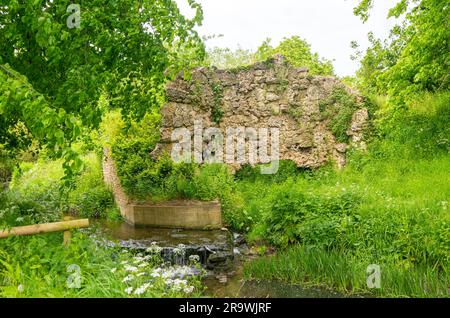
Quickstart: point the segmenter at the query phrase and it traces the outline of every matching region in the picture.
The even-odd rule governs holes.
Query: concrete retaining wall
[[[120,210],[121,214],[128,224],[133,225],[172,228],[195,229],[218,229],[222,227],[221,208],[220,202],[216,201],[205,202],[190,200],[178,200],[156,203],[149,202],[144,204],[134,202],[126,194],[121,186],[117,173],[116,166],[110,155],[110,150],[105,148],[104,150],[103,167],[104,181],[112,189],[116,203]]]

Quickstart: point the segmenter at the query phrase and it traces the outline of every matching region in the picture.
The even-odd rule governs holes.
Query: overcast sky
[[[313,51],[318,52],[320,56],[333,60],[336,72],[339,76],[352,75],[358,69],[358,63],[349,59],[352,52],[350,42],[355,39],[363,49],[368,46],[367,33],[372,30],[377,37],[385,38],[388,34],[391,27],[395,24],[395,20],[387,18],[388,9],[393,6],[393,0],[377,0],[367,23],[363,24],[359,18],[353,15],[353,8],[358,1],[354,0],[199,0],[204,10],[204,19],[203,24],[198,30],[202,36],[223,34],[223,37],[206,41],[208,49],[215,46],[235,49],[239,46],[245,49],[255,50],[267,37],[271,38],[274,46],[283,38],[298,35],[310,43]],[[187,4],[187,0],[176,0],[183,14],[192,18],[192,11]]]

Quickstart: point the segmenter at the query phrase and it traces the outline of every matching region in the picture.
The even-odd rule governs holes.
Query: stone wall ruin
[[[221,70],[206,68],[198,68],[192,71],[191,79],[185,79],[181,74],[166,86],[167,103],[161,110],[162,117],[161,140],[153,154],[157,155],[164,151],[170,152],[175,142],[172,138],[173,129],[183,127],[193,131],[195,120],[201,120],[203,128],[218,127],[225,137],[227,128],[245,127],[260,128],[279,128],[279,152],[280,160],[292,160],[299,167],[315,168],[332,161],[342,167],[345,163],[345,153],[351,144],[363,144],[363,133],[369,115],[363,104],[363,100],[334,77],[309,75],[307,68],[295,68],[286,63],[283,57],[278,55],[271,60],[240,69],[230,70]],[[330,98],[336,88],[344,89],[349,95],[354,97],[356,106],[346,131],[348,138],[347,142],[338,141],[329,125],[336,114],[324,118],[320,103]],[[242,163],[232,165],[237,169]],[[337,110],[342,105],[334,105]]]

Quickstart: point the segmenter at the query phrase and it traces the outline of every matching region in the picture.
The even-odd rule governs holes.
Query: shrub
[[[104,185],[101,163],[101,159],[95,154],[92,153],[87,155],[83,158],[84,165],[84,169],[80,175],[75,178],[75,187],[68,193],[67,204],[70,211],[82,217],[104,218],[108,216],[108,211],[114,207],[114,199],[111,191]]]
[[[0,145],[0,190],[2,190],[3,185],[10,181],[14,168],[16,164],[16,161],[10,153]]]
[[[84,168],[80,175],[75,177],[73,188],[63,190],[61,179],[63,175],[62,162],[42,159],[35,163],[21,163],[14,171],[9,189],[0,201],[0,219],[10,226],[60,221],[65,211],[84,217],[105,217],[113,214],[114,202],[111,191],[107,189],[103,181],[100,158],[93,152],[82,157]]]
[[[346,192],[339,193],[322,196],[310,193],[299,187],[292,181],[285,184],[274,193],[270,203],[270,213],[265,217],[266,231],[267,238],[274,244],[280,246],[285,247],[289,244],[300,242],[306,244],[330,247],[335,246],[338,239],[338,234],[346,229],[347,223],[352,222],[352,217],[353,209],[357,207],[359,199],[356,195]]]
[[[278,170],[275,174],[261,174],[260,169],[260,164],[253,167],[249,164],[243,165],[235,174],[235,179],[242,181],[255,181],[260,180],[265,182],[278,183],[285,181],[290,177],[293,177],[302,173],[306,170],[298,168],[294,162],[290,160],[280,160]]]
[[[60,191],[60,180],[63,175],[62,165],[60,161],[46,161],[42,160],[35,163],[21,163],[14,171],[7,196],[7,203],[0,213],[8,214],[13,222],[11,225],[20,225],[50,222],[61,219],[63,209],[62,204],[62,194]]]
[[[441,154],[448,154],[450,150],[450,127],[448,124],[450,121],[450,93],[444,93],[431,95],[427,94],[418,95],[411,99],[406,108],[402,108],[386,105],[379,111],[376,122],[377,131],[379,138],[371,146],[373,155],[377,158],[429,158],[437,156]]]
[[[155,115],[147,114],[140,123],[132,122],[130,127],[122,132],[112,143],[112,156],[115,161],[119,178],[124,189],[130,196],[138,198],[144,198],[149,195],[150,188],[158,188],[162,181],[162,178],[168,175],[172,168],[172,164],[165,160],[159,164],[149,155],[156,145],[159,139],[159,116]]]

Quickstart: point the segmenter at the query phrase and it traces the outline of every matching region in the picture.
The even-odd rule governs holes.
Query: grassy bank
[[[450,284],[450,213],[447,202],[450,197],[449,115],[450,100],[447,94],[439,96],[423,96],[404,111],[380,108],[375,134],[369,145],[368,151],[350,154],[348,166],[341,171],[326,169],[289,178],[285,181],[273,184],[259,180],[253,186],[244,180],[240,187],[247,199],[248,215],[253,220],[263,219],[251,228],[249,238],[255,240],[266,240],[282,249],[275,257],[263,259],[247,265],[246,274],[248,278],[280,279],[295,283],[325,285],[351,293],[369,293],[381,296],[448,297]],[[366,269],[369,264],[378,264],[381,268],[381,289],[368,289],[366,283]],[[255,193],[266,194],[262,200]]]
[[[298,245],[280,252],[276,256],[259,259],[247,264],[244,271],[244,278],[249,279],[279,280],[294,284],[300,284],[305,287],[314,287],[319,286],[349,295],[360,296],[393,297],[449,297],[448,285],[449,281],[449,275],[433,267],[417,266],[406,268],[390,263],[379,263],[381,276],[379,289],[368,288],[366,270],[370,262],[365,262],[357,256],[341,251],[328,250]]]

